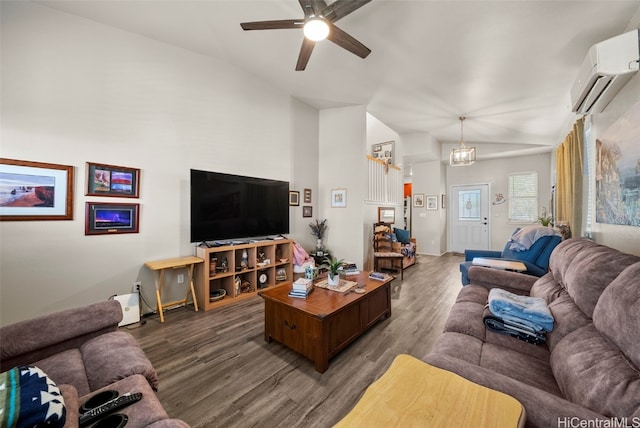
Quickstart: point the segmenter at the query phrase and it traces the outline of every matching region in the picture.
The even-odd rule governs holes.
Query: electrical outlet
[[[184,283],[184,274],[178,274],[177,277],[177,283],[180,284]]]
[[[139,281],[137,281],[133,283],[132,291],[135,293],[138,292],[140,292],[141,286],[141,282]]]

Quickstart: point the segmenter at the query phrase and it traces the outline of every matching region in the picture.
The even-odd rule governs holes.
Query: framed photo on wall
[[[341,208],[346,207],[347,201],[347,189],[332,189],[331,192],[331,208]]]
[[[85,235],[121,234],[126,233],[139,233],[139,204],[98,203],[92,202],[86,202],[85,211]]]
[[[414,207],[424,207],[425,205],[425,203],[424,194],[415,194],[413,195],[414,203]]]
[[[140,185],[139,178],[140,170],[135,168],[93,163],[87,162],[87,196],[100,196],[121,197],[138,198]]]
[[[292,206],[299,206],[299,191],[289,191],[289,205]]]
[[[312,201],[312,193],[311,189],[305,188],[303,192],[303,202],[306,203],[311,203]]]
[[[73,166],[0,158],[0,220],[5,221],[36,220],[73,220]]]
[[[312,206],[303,206],[303,217],[312,217]]]
[[[426,209],[429,210],[437,210],[438,208],[438,196],[427,196],[426,199]]]
[[[378,207],[378,222],[380,223],[384,223],[391,224],[395,223],[395,208],[393,207]]]

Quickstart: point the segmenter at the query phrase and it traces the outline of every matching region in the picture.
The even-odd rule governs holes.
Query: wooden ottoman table
[[[345,347],[363,334],[381,319],[391,317],[391,284],[393,277],[389,276],[383,281],[368,279],[369,272],[360,272],[358,276],[348,277],[353,283],[358,285],[360,293],[355,293],[353,289],[343,293],[318,287],[305,299],[289,297],[291,283],[261,291],[259,295],[265,300],[265,328],[264,337],[267,342],[274,340],[297,352],[313,361],[318,372],[323,373],[327,370],[329,359],[333,357]]]
[[[486,427],[524,427],[526,416],[524,407],[513,397],[471,382],[456,374],[433,366],[408,355],[401,354],[397,356],[390,367],[379,379],[369,386],[357,404],[335,427],[345,428],[362,427],[428,427],[432,428],[467,427],[481,428]]]

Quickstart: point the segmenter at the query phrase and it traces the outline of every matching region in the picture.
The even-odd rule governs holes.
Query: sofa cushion
[[[18,366],[0,374],[0,418],[0,426],[5,427],[35,427],[46,426],[54,428],[64,426],[66,419],[65,403],[60,390],[52,379],[40,368],[33,366]]]
[[[157,374],[151,363],[132,335],[124,331],[118,331],[102,335],[87,342],[80,349],[82,354],[89,384],[92,391],[103,387],[131,375],[138,374],[144,375],[153,389],[156,390],[158,386],[158,379]]]
[[[623,271],[603,292],[594,311],[593,318],[594,326],[608,339],[616,345],[631,362],[635,365],[636,369],[640,368],[640,262],[634,264]]]
[[[640,261],[640,257],[624,253],[602,245],[597,244],[585,238],[574,238],[563,242],[555,248],[550,267],[557,282],[565,287],[577,305],[590,319],[597,302],[602,292],[627,266]]]
[[[67,384],[72,385],[76,388],[79,395],[83,395],[89,393],[91,389],[87,380],[87,376],[82,356],[79,349],[75,348],[70,350],[62,352],[34,363],[39,367],[43,369],[57,384]]]
[[[548,305],[554,317],[555,321],[553,330],[547,334],[547,344],[551,350],[568,334],[582,327],[591,323],[590,318],[585,315],[578,307],[573,300],[564,289],[557,298]]]
[[[567,399],[604,415],[612,417],[631,417],[635,415],[640,415],[640,373],[634,369],[619,349],[613,345],[597,331],[592,323],[569,334],[557,344],[551,355],[551,366],[555,377],[561,390]]]

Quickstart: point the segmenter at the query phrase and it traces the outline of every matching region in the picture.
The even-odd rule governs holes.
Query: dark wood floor
[[[263,336],[264,303],[259,296],[209,312],[194,312],[191,306],[165,312],[165,323],[161,324],[157,315],[147,318],[146,325],[129,327],[159,373],[160,385],[158,397],[171,417],[182,419],[194,427],[330,427],[347,414],[369,385],[384,373],[396,355],[406,353],[421,358],[428,354],[435,340],[441,332],[451,306],[461,286],[458,266],[462,257],[450,254],[441,257],[420,256],[417,264],[405,271],[404,280],[396,279],[392,284],[392,317],[380,322],[330,361],[329,369],[323,374],[316,372],[313,363],[275,342],[266,343]]]

